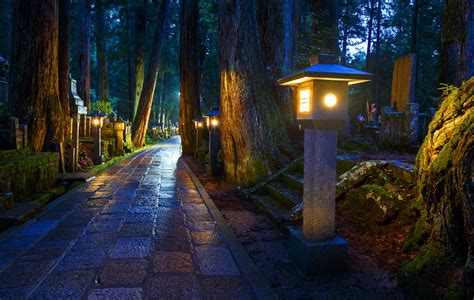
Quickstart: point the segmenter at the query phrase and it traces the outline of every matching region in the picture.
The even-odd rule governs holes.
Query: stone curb
[[[267,281],[266,281],[258,268],[251,259],[234,234],[219,210],[197,177],[185,161],[181,158],[181,163],[182,163],[197,189],[209,211],[216,223],[222,236],[226,241],[231,253],[244,277],[251,288],[254,294],[257,299],[277,299],[277,298]]]

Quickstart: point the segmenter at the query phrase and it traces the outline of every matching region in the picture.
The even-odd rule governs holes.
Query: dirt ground
[[[345,273],[321,275],[311,278],[305,278],[291,263],[288,257],[288,237],[285,228],[281,228],[253,204],[238,193],[235,187],[226,185],[206,176],[204,167],[188,156],[187,162],[202,182],[209,194],[224,216],[238,238],[253,260],[257,264],[277,295],[283,299],[407,299],[407,297],[399,286],[396,277],[396,273],[401,264],[409,255],[402,250],[402,244],[405,237],[411,230],[413,223],[409,220],[403,220],[397,221],[376,231],[367,229],[342,203],[338,202],[336,219],[338,234],[349,241],[349,268]]]

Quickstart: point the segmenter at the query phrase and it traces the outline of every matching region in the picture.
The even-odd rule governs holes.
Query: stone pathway
[[[74,299],[78,298],[99,299],[162,299],[231,298],[242,299],[253,298],[252,293],[197,189],[186,170],[178,161],[180,154],[180,138],[176,137],[133,156],[108,169],[92,181],[64,195],[50,204],[45,212],[36,219],[0,234],[0,299]]]

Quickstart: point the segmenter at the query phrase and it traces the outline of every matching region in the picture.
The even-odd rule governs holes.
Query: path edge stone
[[[222,236],[225,240],[243,276],[251,288],[254,294],[257,299],[277,299],[275,294],[267,281],[266,281],[258,268],[251,259],[248,254],[239,241],[215,204],[198,178],[191,169],[184,159],[180,159],[180,161],[183,165],[197,189],[211,215],[215,221]]]

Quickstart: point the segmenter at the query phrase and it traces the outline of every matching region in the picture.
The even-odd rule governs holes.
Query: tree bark
[[[194,0],[181,0],[180,28],[180,53],[179,57],[180,71],[180,124],[179,128],[182,141],[182,145],[183,153],[188,155],[193,153],[196,138],[195,131],[192,119],[201,114],[200,105],[200,78],[199,74],[200,62],[199,21],[199,12],[198,1]]]
[[[133,136],[133,144],[137,147],[142,147],[145,143],[146,132],[148,127],[148,123],[151,111],[158,72],[160,64],[160,54],[167,20],[169,13],[171,1],[169,0],[162,0],[160,3],[156,28],[155,30],[153,42],[148,63],[148,67],[137,111],[137,114],[132,126]]]
[[[105,40],[106,32],[105,5],[103,1],[96,1],[96,44],[97,56],[98,78],[98,101],[109,101],[109,88],[108,71],[106,51],[106,44]]]
[[[288,154],[291,150],[288,136],[283,129],[285,125],[281,115],[272,98],[271,85],[266,79],[263,61],[263,55],[255,35],[257,31],[256,9],[252,0],[229,0],[227,1],[218,1],[220,47],[221,83],[222,144],[225,163],[226,180],[238,184],[250,184],[265,175],[267,171],[274,169],[278,164],[288,160]]]
[[[261,38],[261,42],[264,58],[266,73],[270,82],[272,91],[272,96],[287,124],[293,124],[294,112],[289,88],[283,88],[277,84],[277,80],[285,76],[289,75],[290,71],[295,65],[295,58],[297,54],[297,42],[301,2],[298,0],[258,0],[257,5],[258,25]]]
[[[58,67],[58,2],[54,0],[33,1],[25,0],[17,0],[15,3],[14,14],[12,64],[10,93],[11,97],[9,103],[14,114],[28,125],[28,143],[34,151],[41,151],[46,143],[59,141],[60,137],[59,129],[63,127],[61,123],[61,104],[59,98]],[[45,141],[47,135],[52,140]]]
[[[0,55],[6,56],[10,60],[11,49],[12,43],[11,44],[12,38],[13,9],[14,3],[13,5],[13,0],[4,0],[0,2],[0,27],[3,31],[0,37]]]
[[[474,4],[472,0],[446,0],[446,6],[441,37],[441,54],[439,83],[454,85],[459,87],[462,82],[474,75]]]
[[[471,179],[474,156],[474,78],[470,78],[460,89],[455,88],[445,95],[441,107],[430,124],[428,133],[416,159],[417,182],[420,200],[423,204],[422,218],[426,221],[431,234],[428,242],[433,242],[437,245],[442,245],[448,256],[458,261],[465,262],[465,284],[472,289],[474,280],[474,204],[472,196],[473,188]]]
[[[145,46],[146,32],[147,0],[128,0],[128,20],[129,58],[130,64],[129,69],[130,83],[131,109],[132,113],[131,115],[133,121],[135,119],[142,91],[145,78]]]
[[[374,11],[375,9],[375,1],[377,0],[369,0],[369,19],[367,29],[368,27],[367,44],[366,56],[365,69],[367,71],[369,71],[370,67],[371,49],[372,41],[373,21],[375,13]]]
[[[376,117],[376,121],[378,116],[381,109],[380,104],[380,68],[380,47],[381,31],[382,5],[382,1],[378,0],[377,11],[377,16],[376,39],[376,43],[375,48],[376,46],[375,52],[376,50],[375,65],[375,91],[374,93],[375,97],[376,111],[375,113]]]
[[[339,55],[338,34],[338,1],[332,0],[312,0],[313,12],[315,15],[315,19],[313,22],[313,44],[318,52],[319,53],[329,53]]]
[[[69,93],[70,85],[70,54],[71,32],[71,0],[59,0],[59,16],[58,20],[59,24],[58,43],[58,65],[59,87],[59,95],[62,111],[63,120],[65,129],[62,136],[62,141],[69,140],[70,138],[71,117]]]
[[[78,89],[78,95],[84,100],[86,108],[87,107],[89,111],[91,106],[90,89],[90,76],[91,72],[90,61],[90,48],[91,26],[91,5],[90,0],[79,0],[78,3],[79,18],[78,41],[78,58],[79,66]]]

